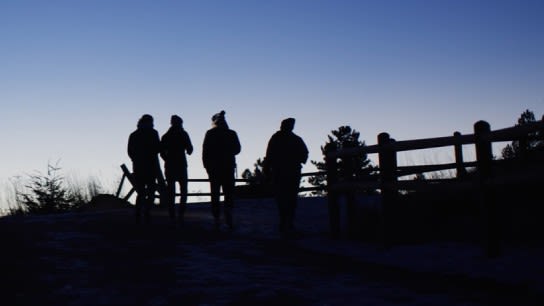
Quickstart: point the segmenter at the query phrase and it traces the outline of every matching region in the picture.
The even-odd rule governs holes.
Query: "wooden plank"
[[[123,175],[119,185],[116,193],[116,197],[119,198],[121,190],[122,190],[123,185],[126,178],[126,176],[123,172]]]

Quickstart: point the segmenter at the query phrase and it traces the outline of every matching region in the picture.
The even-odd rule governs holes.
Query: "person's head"
[[[287,118],[287,119],[282,120],[280,130],[285,131],[292,131],[294,128],[295,123],[295,119],[293,118]]]
[[[154,124],[153,121],[154,121],[152,116],[148,114],[144,114],[139,120],[137,125],[139,129],[140,128],[153,128]]]
[[[223,109],[222,111],[213,115],[211,119],[212,121],[212,125],[216,127],[228,127],[227,123],[225,119],[225,112]]]
[[[170,120],[171,126],[176,127],[181,127],[183,123],[183,122],[182,118],[177,115],[172,115]]]

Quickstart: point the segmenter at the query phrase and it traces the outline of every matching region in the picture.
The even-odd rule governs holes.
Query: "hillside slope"
[[[130,209],[111,209],[73,214],[0,219],[2,276],[2,301],[10,301],[4,305],[515,305],[541,305],[544,300],[544,266],[540,261],[544,251],[538,248],[509,250],[499,259],[489,260],[482,256],[479,246],[447,242],[398,246],[386,251],[375,245],[343,239],[334,241],[328,237],[326,202],[322,199],[302,199],[298,212],[298,235],[295,239],[282,240],[276,232],[276,212],[271,200],[238,201],[235,211],[235,231],[214,231],[208,205],[194,204],[187,209],[186,223],[183,228],[172,228],[164,211],[154,210],[152,225],[136,225]]]

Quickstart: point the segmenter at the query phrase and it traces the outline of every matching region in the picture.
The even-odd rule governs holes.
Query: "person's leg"
[[[167,202],[166,204],[168,209],[169,216],[172,221],[175,219],[175,201],[176,185],[176,181],[173,179],[168,179],[166,185],[166,193],[165,197],[164,197]]]
[[[297,190],[291,187],[286,193],[286,225],[288,230],[294,230],[294,222],[297,203],[298,193],[297,195]]]
[[[300,174],[297,174],[290,177],[288,182],[289,186],[287,187],[288,191],[286,193],[288,197],[287,200],[286,215],[287,213],[287,225],[289,230],[294,230],[294,222],[296,211],[298,199],[298,193],[300,182]]]
[[[280,233],[284,233],[287,228],[287,222],[286,217],[287,219],[286,205],[285,182],[281,180],[282,179],[277,177],[274,183],[274,187],[275,199],[277,207],[279,219],[278,230],[279,228]]]
[[[232,214],[234,206],[234,196],[235,184],[234,169],[227,169],[223,175],[222,183],[225,200],[224,210],[225,216],[225,221],[231,230],[233,226]]]
[[[209,175],[210,184],[211,202],[211,204],[212,214],[214,218],[214,223],[217,230],[219,228],[220,208],[219,204],[220,190],[220,186],[221,188],[220,182],[218,178],[215,174],[211,173]]]
[[[153,205],[154,205],[155,197],[155,193],[157,189],[155,178],[147,178],[145,182],[145,190],[144,195],[145,193],[144,214],[145,220],[148,224],[150,221],[150,211]]]
[[[146,200],[145,191],[145,185],[135,174],[135,185],[134,187],[136,191],[135,215],[137,223],[138,222],[140,222],[143,208],[145,205]]]
[[[188,181],[187,168],[184,168],[181,174],[181,178],[179,182],[180,194],[179,215],[178,213],[179,223],[183,223],[184,219],[184,215],[186,207],[188,190]]]

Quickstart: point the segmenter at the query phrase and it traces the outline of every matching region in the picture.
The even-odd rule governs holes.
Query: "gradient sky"
[[[201,161],[201,145],[212,115],[224,109],[229,126],[238,132],[243,152],[237,157],[239,174],[264,155],[268,138],[277,130],[282,119],[292,116],[298,120],[294,131],[307,142],[312,160],[322,160],[320,149],[330,131],[347,124],[359,131],[366,144],[375,144],[378,132],[387,132],[398,140],[445,136],[457,131],[470,134],[475,121],[487,120],[493,129],[511,126],[525,109],[533,111],[539,120],[544,113],[544,1],[381,0],[371,1],[314,0],[268,1],[154,1],[115,0],[44,1],[2,0],[0,4],[0,175],[4,179],[36,170],[45,171],[47,163],[59,160],[64,172],[84,176],[98,176],[107,186],[120,178],[119,164],[130,163],[126,151],[128,135],[135,129],[138,118],[145,113],[153,114],[160,135],[167,131],[171,114],[180,115],[196,149],[189,159],[190,178],[206,178]],[[308,162],[303,171],[316,171]]]

